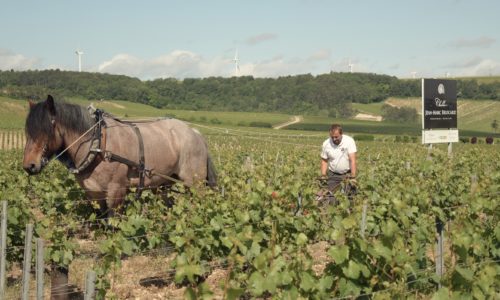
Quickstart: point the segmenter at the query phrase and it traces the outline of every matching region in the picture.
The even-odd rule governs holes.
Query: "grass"
[[[469,132],[480,132],[484,134],[493,133],[491,125],[494,119],[500,122],[500,101],[486,100],[479,100],[457,99],[458,107],[458,127],[460,131]],[[404,106],[408,106],[414,108],[419,112],[421,112],[421,98],[391,98],[385,101],[399,107]]]
[[[291,119],[291,115],[275,113],[235,112],[194,111],[184,110],[174,110],[158,109],[154,107],[138,103],[126,101],[90,101],[80,98],[71,98],[66,101],[83,106],[87,106],[92,103],[94,107],[102,109],[120,118],[141,118],[164,117],[173,117],[195,123],[201,123],[219,125],[237,126],[238,125],[247,126],[252,122],[262,122],[274,125],[282,123]],[[4,97],[0,97],[0,129],[19,129],[24,128],[24,124],[28,109],[28,102],[25,100],[16,100]]]
[[[500,82],[500,76],[481,76],[477,77],[462,77],[456,78],[454,79],[469,80],[475,80],[480,84],[498,82]]]
[[[351,135],[355,133],[377,134],[386,135],[384,134],[393,135],[411,135],[416,136],[421,134],[421,126],[418,124],[405,124],[389,122],[381,122],[367,121],[348,119],[337,119],[321,117],[306,117],[303,123],[296,124],[289,126],[289,129],[307,130],[314,131],[322,131],[327,132],[332,123],[340,123],[344,129],[344,132]]]
[[[0,128],[9,129],[15,129],[24,128],[24,124],[29,105],[27,101],[23,100],[16,100],[4,97],[0,97]]]
[[[378,102],[380,103],[371,103],[367,104],[361,103],[353,103],[352,105],[354,109],[361,113],[376,115],[381,115],[381,109],[384,104],[383,102]]]
[[[273,113],[239,112],[224,112],[157,109],[143,104],[125,101],[99,101],[92,102],[95,107],[100,108],[120,118],[132,118],[172,117],[207,126],[231,128],[249,131],[278,133],[270,129],[254,128],[240,126],[248,126],[252,122],[268,123],[274,125],[282,123],[291,119],[292,115]],[[298,134],[297,130],[302,130],[301,134],[307,134],[307,131],[327,131],[330,124],[336,122],[343,124],[347,132],[375,134],[416,135],[421,135],[421,124],[406,124],[386,122],[365,121],[350,119],[336,119],[318,116],[304,116],[304,121],[286,128],[293,130],[293,135]],[[500,101],[482,100],[464,100],[458,99],[458,106],[459,124],[460,135],[475,136],[484,136],[494,134],[490,124],[496,119],[500,123]],[[0,97],[0,130],[23,129],[28,107],[27,101]],[[385,101],[397,106],[409,106],[421,111],[421,98],[391,98]],[[360,104],[355,102],[354,108],[361,112],[379,115],[383,103]],[[91,102],[81,98],[71,98],[68,101],[87,107]],[[283,130],[279,130],[283,134],[288,134]]]

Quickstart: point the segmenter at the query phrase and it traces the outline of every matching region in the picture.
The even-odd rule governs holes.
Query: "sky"
[[[226,77],[248,75],[256,77],[275,77],[302,74],[316,75],[332,72],[357,72],[383,74],[405,78],[420,78],[500,75],[500,0],[421,0],[417,1],[393,0],[338,0],[262,0],[242,1],[214,0],[210,1],[94,0],[77,1],[69,0],[3,0],[0,11],[0,70],[37,70],[54,69],[78,71],[78,57],[75,51],[82,51],[81,62],[82,71],[125,75],[145,80],[161,78],[202,78],[214,76]]]

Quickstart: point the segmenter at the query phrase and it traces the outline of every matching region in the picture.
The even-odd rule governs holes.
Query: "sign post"
[[[457,88],[456,81],[452,80],[436,79],[422,79],[422,143],[431,145],[434,143],[448,143],[448,154],[451,155],[452,148],[451,143],[458,142],[459,138],[457,123]]]

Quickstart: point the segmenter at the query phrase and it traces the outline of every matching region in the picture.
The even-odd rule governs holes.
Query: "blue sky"
[[[51,69],[78,70],[77,48],[82,51],[82,71],[129,75],[144,80],[169,77],[181,78],[194,77],[249,75],[256,77],[274,77],[309,73],[315,75],[331,72],[347,72],[351,61],[353,72],[369,72],[407,78],[413,77],[476,76],[500,75],[500,1],[479,0],[407,1],[324,1],[320,0],[260,1],[190,1],[103,1],[86,0],[82,1],[30,1],[20,0],[3,3],[0,12],[0,70]],[[234,58],[238,50],[239,70],[236,74]]]

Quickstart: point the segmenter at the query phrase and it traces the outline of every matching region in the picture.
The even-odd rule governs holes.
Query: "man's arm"
[[[349,154],[350,167],[351,171],[351,175],[352,177],[356,177],[357,172],[356,159],[356,152],[354,152]]]
[[[321,176],[326,176],[327,174],[328,164],[327,160],[326,160],[322,158],[321,161]]]

